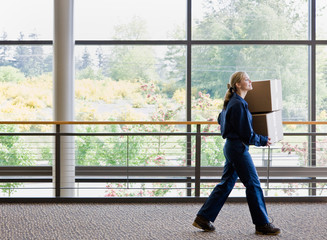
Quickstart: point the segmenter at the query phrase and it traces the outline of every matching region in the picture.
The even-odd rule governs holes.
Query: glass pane
[[[16,46],[0,45],[0,100],[2,104],[0,111],[0,118],[10,121],[22,121],[49,120],[53,119],[52,109],[53,95],[52,62],[52,47],[36,45],[18,45]]]
[[[225,160],[223,149],[225,141],[220,135],[218,136],[207,136],[203,135],[202,137],[201,135],[201,166],[213,166],[211,167],[218,166],[224,166]],[[215,133],[220,133],[220,130],[218,129],[218,125],[204,125],[202,128],[202,132]]]
[[[271,160],[271,165],[269,166],[276,167],[281,167],[285,166],[292,167],[306,167],[311,165],[309,162],[309,140],[308,136],[284,136],[283,140],[271,147],[271,151],[272,155]],[[298,132],[300,131],[302,130],[298,130]]]
[[[143,0],[110,0],[80,0],[75,2],[75,27],[76,39],[103,39],[130,40],[161,39],[165,40],[170,39],[186,39],[185,29],[186,19],[186,1],[167,0],[163,1]]]
[[[327,140],[326,136],[318,136],[316,140],[316,166],[321,167],[327,167]]]
[[[317,0],[316,3],[316,10],[317,14],[316,19],[316,26],[317,30],[316,37],[318,40],[326,40],[327,38],[327,2],[323,0]]]
[[[8,1],[1,1],[0,14],[0,40],[49,40],[53,39],[53,0],[30,0],[26,1],[18,0],[12,0]]]
[[[48,197],[53,197],[54,190],[53,189],[53,183],[40,183],[18,182],[1,182],[0,185],[0,197],[24,197],[22,198],[29,197],[38,198],[45,197],[50,198]]]
[[[123,182],[121,183],[77,183],[77,197],[111,197],[109,198],[118,197],[182,197],[186,197],[186,183],[162,183],[158,182],[148,183],[135,183],[131,182],[127,183]]]
[[[316,53],[317,51],[316,62],[316,70],[317,68],[316,77],[316,82],[317,80],[316,89],[316,101],[317,99],[316,108],[317,115],[316,117],[318,121],[326,121],[327,119],[327,47],[325,46],[317,46]],[[318,125],[319,132],[320,131],[327,131],[327,127],[324,125]]]
[[[275,1],[263,1],[219,0],[215,1],[201,0],[196,0],[192,2],[192,25],[193,39],[199,39],[212,40],[216,39],[223,40],[288,40],[292,39],[297,40],[303,40],[308,38],[308,2],[303,0],[285,1],[281,0]]]
[[[283,91],[283,121],[299,121],[308,119],[308,46],[302,46],[261,45],[251,46],[240,45],[236,46],[226,45],[201,45],[192,47],[192,120],[216,120],[223,103],[223,99],[227,89],[227,84],[232,73],[236,71],[246,71],[249,75],[252,81],[270,79],[281,79]]]
[[[185,120],[185,67],[185,46],[125,46],[119,45],[117,46],[76,46],[76,120],[87,120],[152,121]]]
[[[268,196],[275,197],[292,196],[309,196],[309,192],[310,185],[307,183],[295,183],[289,182],[287,183],[269,183],[269,189],[264,189],[265,195]]]
[[[103,136],[75,136],[75,149],[76,165],[81,166],[169,166],[186,166],[186,145],[187,141],[186,136],[144,136],[139,135],[131,136],[126,136],[126,133],[132,132],[136,133],[167,132],[185,132],[185,126],[177,125],[124,125],[120,124],[110,125],[100,125],[81,125],[75,128],[77,132],[88,133],[108,133],[113,135]],[[120,133],[122,135],[114,135]]]
[[[316,65],[317,63],[316,70],[317,68],[316,77],[317,82],[316,86],[316,117],[317,121],[321,121],[326,122],[327,120],[327,46],[317,46],[317,57]],[[317,139],[317,166],[326,166],[327,164],[326,160],[327,158],[325,155],[326,149],[326,136],[322,136]],[[327,125],[317,125],[317,132],[322,133],[327,133]]]

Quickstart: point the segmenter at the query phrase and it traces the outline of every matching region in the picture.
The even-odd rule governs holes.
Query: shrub
[[[19,82],[25,79],[24,74],[18,69],[11,66],[1,66],[0,69],[0,82]]]

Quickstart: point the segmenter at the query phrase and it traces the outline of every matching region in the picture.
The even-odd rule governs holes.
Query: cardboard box
[[[252,113],[260,113],[276,111],[282,109],[282,89],[281,80],[261,80],[252,82],[253,89],[246,94],[245,100],[248,104],[249,111]]]
[[[252,114],[252,123],[254,132],[261,135],[270,137],[272,142],[274,143],[279,141],[283,139],[283,135],[282,114],[282,110],[272,112],[268,113],[256,114]]]

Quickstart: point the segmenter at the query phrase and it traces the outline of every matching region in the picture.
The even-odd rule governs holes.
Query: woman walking
[[[271,146],[270,138],[254,133],[252,126],[252,116],[248,109],[248,105],[244,98],[248,91],[252,90],[252,84],[246,72],[235,72],[230,79],[229,88],[226,93],[224,101],[223,109],[218,118],[218,123],[220,124],[222,137],[227,140],[223,149],[226,160],[222,178],[220,183],[214,188],[209,197],[199,211],[196,218],[193,223],[194,226],[205,231],[214,231],[215,227],[212,225],[233,188],[238,177],[246,188],[246,195],[253,223],[257,234],[265,234],[276,235],[280,233],[280,229],[273,226],[269,221],[263,194],[262,190],[255,166],[249,153],[249,145],[264,146]]]

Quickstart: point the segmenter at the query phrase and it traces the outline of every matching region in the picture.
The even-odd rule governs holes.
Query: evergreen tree
[[[31,57],[30,58],[30,63],[31,63],[33,67],[29,70],[28,75],[29,76],[36,76],[42,74],[44,71],[44,65],[43,48],[40,46],[36,45],[32,45],[30,48]],[[38,38],[37,34],[33,33],[29,35],[30,39],[34,39],[35,40]]]
[[[91,56],[87,48],[85,46],[84,52],[82,56],[82,60],[80,66],[79,65],[79,70],[86,69],[86,68],[91,66],[92,60],[91,61]]]
[[[0,45],[0,66],[5,66],[9,64],[8,58],[8,54],[9,48],[7,45]],[[7,40],[7,33],[5,32],[4,31],[0,37],[1,40]]]
[[[14,57],[14,67],[18,68],[22,72],[27,76],[29,75],[29,70],[31,66],[29,56],[30,58],[30,50],[27,46],[23,45],[20,45],[16,47],[16,51]],[[21,31],[18,40],[22,40],[24,39],[24,35]]]
[[[98,61],[97,67],[100,69],[102,69],[104,67],[105,61],[105,57],[103,51],[104,50],[100,47],[98,47],[96,51],[96,54]]]
[[[14,67],[18,68],[22,72],[23,72],[25,76],[31,77],[32,76],[36,76],[42,74],[44,71],[43,47],[35,45],[29,46],[24,45],[20,45],[15,48],[17,49],[16,50],[14,56]],[[29,37],[35,40],[37,39],[37,34],[33,33],[29,35]],[[24,35],[21,31],[18,40],[22,40],[24,39]]]

